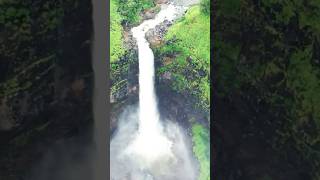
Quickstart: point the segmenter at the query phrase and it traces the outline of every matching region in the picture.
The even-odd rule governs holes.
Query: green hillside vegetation
[[[127,26],[131,26],[138,23],[141,19],[140,14],[145,9],[153,7],[154,5],[153,1],[149,0],[145,0],[141,1],[137,0],[110,0],[110,21],[111,19],[110,28],[110,41],[111,71],[119,71],[119,62],[120,58],[126,55],[127,49],[124,47],[123,36],[124,29],[123,24],[126,24]]]
[[[110,3],[110,17],[111,15],[110,21],[111,19],[110,28],[110,49],[111,63],[112,63],[118,60],[125,52],[123,45],[122,35],[123,29],[121,25],[122,17],[119,13],[118,10],[118,5],[116,0],[111,0]]]
[[[210,106],[210,83],[209,79],[210,73],[210,21],[210,16],[206,13],[202,11],[200,5],[198,5],[190,8],[184,17],[178,22],[171,27],[169,29],[165,37],[167,44],[159,49],[160,53],[164,55],[177,54],[175,60],[171,63],[163,66],[159,69],[159,73],[170,72],[172,73],[173,80],[172,87],[175,91],[186,93],[188,92],[198,99],[198,106],[208,111]]]
[[[192,133],[193,135],[192,140],[194,145],[193,146],[193,151],[195,155],[199,162],[200,168],[200,174],[198,179],[201,180],[210,180],[210,144],[209,133],[208,129],[204,128],[203,126],[199,124],[195,124],[192,128]]]
[[[172,76],[170,83],[172,89],[178,92],[195,98],[197,107],[208,112],[210,107],[210,40],[210,30],[209,1],[203,0],[200,5],[195,5],[188,10],[184,17],[179,20],[171,26],[165,36],[165,44],[161,47],[156,49],[157,56],[168,57],[171,59],[171,63],[165,63],[160,67],[158,69],[158,74],[161,75],[166,72],[170,72]],[[209,130],[205,127],[195,122],[192,127],[193,152],[199,163],[200,173],[198,179],[201,180],[210,180],[210,165]]]
[[[261,117],[252,117],[250,126],[260,133],[252,132],[256,136],[268,136],[268,143],[287,159],[282,160],[295,165],[297,170],[301,166],[308,169],[308,173],[315,179],[320,179],[319,173],[320,163],[320,75],[320,56],[319,49],[320,25],[319,21],[320,11],[320,1],[292,1],[286,0],[282,1],[264,0],[259,3],[254,3],[253,1],[243,0],[237,3],[232,0],[218,2],[217,19],[218,25],[215,34],[215,44],[217,64],[216,73],[217,84],[216,88],[219,98],[227,98],[233,95],[246,100],[248,104],[242,106],[255,106],[257,112],[267,112],[271,116],[262,128],[259,124],[266,120]]]
[[[141,19],[140,14],[143,10],[148,9],[154,6],[155,5],[153,0],[118,0],[120,14],[124,17],[124,21],[127,23],[131,24],[135,24],[139,23]]]

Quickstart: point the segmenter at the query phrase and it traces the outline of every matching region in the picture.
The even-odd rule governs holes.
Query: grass
[[[194,124],[192,127],[192,131],[193,151],[195,155],[199,162],[200,166],[200,174],[198,179],[201,180],[210,180],[210,149],[209,145],[210,143],[209,137],[209,133],[207,129],[201,125],[199,124]]]

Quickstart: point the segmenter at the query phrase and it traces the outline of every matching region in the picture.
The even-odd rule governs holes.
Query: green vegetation
[[[139,23],[139,22],[141,19],[140,14],[143,10],[148,9],[154,6],[155,5],[153,0],[118,0],[119,7],[118,11],[119,9],[120,14],[124,17],[124,21],[128,23],[133,24]]]
[[[51,56],[44,58],[34,62],[26,67],[23,67],[23,69],[19,69],[20,72],[17,72],[11,79],[7,79],[4,83],[0,83],[0,97],[3,97],[12,95],[21,91],[27,90],[27,89],[31,87],[33,83],[37,82],[37,80],[35,80],[31,81],[31,80],[33,76],[39,76],[38,80],[41,76],[45,76],[54,66],[55,65],[50,65],[55,59],[57,57]]]
[[[55,62],[51,57],[49,62],[46,57],[57,56],[57,34],[58,28],[61,23],[64,16],[64,8],[53,2],[45,2],[35,8],[33,6],[33,2],[2,0],[0,7],[0,27],[1,31],[0,44],[0,99],[16,94],[20,91],[28,90],[34,82],[30,81],[36,76],[40,76],[52,67]]]
[[[198,107],[209,112],[210,100],[210,84],[209,80],[210,74],[210,28],[209,5],[210,1],[204,0],[201,5],[197,5],[189,9],[186,15],[169,29],[165,37],[166,44],[158,49],[156,49],[158,55],[165,56],[176,55],[172,60],[171,64],[164,65],[159,68],[159,73],[171,72],[173,78],[171,82],[172,88],[177,91],[195,97]],[[134,0],[111,0],[111,35],[113,38],[111,41],[111,75],[112,85],[111,89],[112,93],[120,92],[127,83],[126,79],[121,76],[128,72],[128,66],[133,58],[129,51],[123,47],[123,29],[121,24],[128,26],[136,24],[140,21],[139,13],[145,9],[150,8],[154,6],[153,1],[147,0],[140,1]],[[199,180],[210,180],[210,165],[209,132],[207,128],[199,124],[194,124],[192,128],[193,151],[200,164],[200,173]]]
[[[136,57],[133,50],[125,46],[124,37],[126,32],[124,30],[129,28],[139,23],[141,19],[140,13],[144,10],[152,7],[155,5],[153,0],[110,0],[110,21],[111,19],[110,28],[110,57],[111,93],[113,94],[117,94],[121,91],[126,89],[126,84],[122,83],[127,81],[129,69],[129,67],[133,65],[138,62],[135,61]]]
[[[210,148],[209,143],[210,145],[209,133],[207,129],[201,125],[199,124],[194,124],[192,127],[192,133],[193,135],[192,140],[194,145],[193,147],[193,151],[195,155],[199,162],[200,166],[200,174],[198,179],[201,180],[209,180],[210,178]]]
[[[110,26],[110,50],[111,60],[110,58],[111,73],[113,77],[120,72],[124,71],[123,68],[127,68],[128,63],[119,62],[119,60],[128,54],[128,50],[124,46],[124,41],[123,37],[124,29],[123,24],[126,24],[126,26],[130,26],[134,24],[139,23],[140,19],[140,12],[146,9],[154,6],[153,0],[110,0],[110,17],[111,21]]]
[[[123,46],[123,42],[122,35],[123,29],[121,25],[122,17],[118,12],[118,5],[116,0],[111,0],[110,3],[110,16],[111,21],[110,26],[110,52],[111,60],[110,58],[111,64],[116,61],[124,54],[125,50]]]
[[[110,3],[110,17],[111,21],[110,26],[110,68],[111,72],[110,73],[111,77],[110,78],[112,82],[111,93],[115,93],[119,89],[119,85],[116,85],[124,81],[122,75],[127,73],[128,69],[128,61],[120,61],[128,54],[128,50],[125,48],[124,43],[123,35],[124,31],[122,24],[122,21],[126,18],[120,14],[119,11],[119,1],[117,0],[111,0]]]
[[[172,73],[173,81],[172,86],[174,90],[185,93],[190,92],[190,94],[198,99],[198,106],[208,111],[210,106],[210,83],[209,79],[210,75],[210,19],[209,15],[202,12],[201,8],[198,4],[197,6],[191,7],[182,19],[171,27],[169,29],[165,37],[167,44],[159,49],[160,53],[164,55],[168,54],[169,55],[176,54],[176,58],[169,64],[163,66],[159,69],[159,73],[170,72]]]
[[[320,1],[284,1],[264,0],[257,3],[247,0],[237,1],[229,0],[218,3],[217,8],[217,25],[215,31],[215,42],[216,76],[217,82],[215,87],[218,93],[218,98],[238,97],[238,99],[245,99],[240,106],[252,108],[252,105],[257,110],[251,110],[258,115],[245,120],[251,123],[245,127],[251,127],[253,136],[263,138],[268,137],[268,143],[282,156],[287,158],[282,159],[290,165],[294,164],[295,169],[306,168],[309,175],[315,179],[319,179],[320,157],[320,77],[319,60],[320,24],[318,20],[320,16]],[[260,126],[263,122],[268,125]],[[234,116],[235,122],[239,119]],[[268,120],[264,119],[267,114]]]
[[[200,4],[201,6],[201,11],[206,14],[209,15],[210,13],[210,0],[202,0]]]
[[[183,18],[182,18],[169,28],[164,40],[167,42],[162,47],[156,48],[156,56],[161,56],[163,61],[162,65],[158,70],[159,75],[170,72],[172,78],[170,81],[170,85],[172,89],[178,92],[195,98],[197,107],[208,112],[210,107],[210,40],[210,24],[209,7],[210,1],[206,0],[203,0],[200,5],[196,5],[190,8]],[[193,123],[192,129],[193,151],[199,162],[200,173],[199,180],[210,180],[210,161],[209,132],[207,128],[197,123],[194,119],[189,120]]]
[[[111,64],[117,61],[125,54],[126,50],[123,43],[123,32],[124,30],[122,24],[123,23],[130,26],[130,25],[139,23],[141,19],[141,18],[140,14],[143,10],[148,9],[154,6],[154,4],[153,0],[111,0],[110,3],[110,21],[111,19],[110,28],[110,48],[111,60]],[[112,64],[111,67],[113,67]]]

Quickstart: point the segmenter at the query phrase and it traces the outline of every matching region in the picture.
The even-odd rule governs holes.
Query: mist
[[[35,163],[30,173],[26,179],[29,180],[92,180],[93,174],[93,153],[93,146],[88,143],[84,143],[82,138],[75,139],[74,137],[70,139],[64,139],[59,142],[55,143],[51,146],[46,148],[49,150],[44,154],[40,161]]]
[[[166,161],[166,157],[162,157],[148,165],[142,163],[135,154],[128,155],[126,151],[128,147],[138,134],[138,128],[139,112],[137,106],[128,106],[119,117],[117,130],[113,135],[110,145],[110,170],[111,180],[122,180],[124,179],[133,180],[195,180],[198,175],[198,164],[193,155],[192,150],[192,144],[187,135],[178,124],[168,120],[162,120],[160,126],[162,126],[163,131],[163,135],[167,137],[172,143],[171,149],[174,157],[171,161]],[[152,147],[140,147],[143,148],[152,149]]]
[[[153,19],[145,20],[138,26],[131,29],[133,36],[137,42],[138,49],[139,69],[139,103],[134,106],[128,106],[118,118],[118,125],[116,133],[112,137],[110,145],[110,174],[111,180],[195,180],[197,176],[197,165],[192,155],[192,149],[191,142],[188,142],[185,133],[174,121],[160,118],[155,90],[155,77],[154,54],[145,36],[147,31],[154,28],[159,24],[165,20],[172,21],[181,16],[187,7],[175,5],[172,3],[167,4],[162,4],[159,12]]]

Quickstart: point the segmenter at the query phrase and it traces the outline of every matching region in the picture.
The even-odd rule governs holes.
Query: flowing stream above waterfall
[[[154,55],[145,36],[147,31],[153,29],[158,25],[166,20],[172,21],[182,16],[187,7],[179,6],[171,4],[163,4],[160,11],[154,19],[147,20],[138,26],[131,29],[133,36],[136,40],[138,46],[139,70],[139,107],[127,107],[127,110],[120,115],[118,127],[116,134],[111,141],[110,148],[110,172],[112,180],[128,179],[133,180],[146,180],[150,179],[173,180],[195,180],[197,176],[197,165],[193,157],[191,143],[188,143],[185,132],[176,124],[172,122],[160,120],[157,104],[157,99],[155,94],[154,79],[155,74],[154,65]]]

